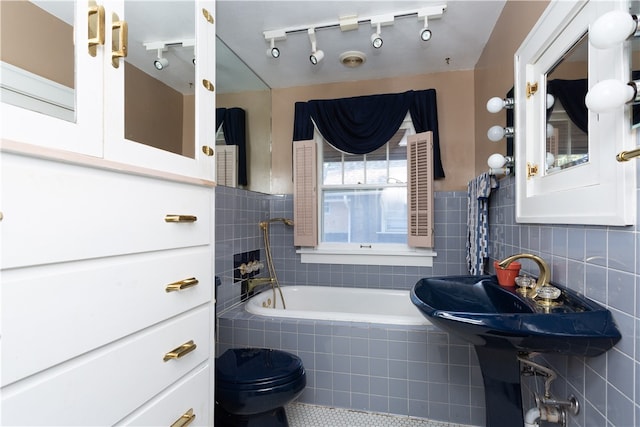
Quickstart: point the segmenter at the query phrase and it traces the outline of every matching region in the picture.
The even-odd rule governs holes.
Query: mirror
[[[241,109],[245,111],[246,133],[246,169],[247,185],[239,185],[248,190],[266,193],[271,193],[271,89],[217,36],[216,43],[216,80],[217,84],[216,101],[216,108]],[[216,144],[226,145],[223,132],[219,128]],[[228,182],[228,186],[233,186],[232,180],[226,180],[220,179],[220,182]],[[218,172],[222,173],[222,168],[218,168]],[[217,153],[223,153],[220,148]],[[222,161],[220,156],[218,162]]]
[[[553,142],[547,140],[547,124],[554,119],[553,112],[565,111],[574,124],[569,103],[560,102],[562,109],[556,103],[562,97],[555,86],[558,81],[566,79],[576,82],[587,80],[587,89],[602,80],[613,79],[625,82],[630,78],[629,44],[625,43],[609,49],[595,49],[588,41],[588,28],[599,17],[609,11],[626,7],[625,2],[576,1],[552,0],[515,55],[514,117],[515,139],[516,221],[522,223],[579,224],[628,226],[636,221],[636,162],[619,163],[615,159],[617,153],[635,147],[635,137],[629,124],[631,108],[627,105],[614,112],[598,114],[589,111],[586,115],[586,141],[581,137],[577,140],[560,137],[560,128],[556,138],[550,130]],[[546,170],[548,151],[555,151],[564,162],[564,167],[554,160],[550,171]],[[556,92],[553,110],[548,116],[547,90]],[[583,94],[567,97],[584,103]],[[582,58],[588,58],[586,69]],[[569,125],[565,117],[563,124]]]
[[[74,1],[1,1],[0,6],[0,25],[3,35],[0,39],[0,53],[2,80],[0,85],[3,102],[69,121],[75,121],[75,71],[74,28]]]
[[[195,53],[195,3],[191,1],[133,1],[125,3],[125,16],[128,23],[128,55],[124,62],[125,84],[125,135],[126,139],[192,158],[195,158]]]
[[[547,74],[547,99],[546,156],[545,169],[546,173],[554,173],[587,162],[589,157],[588,136],[588,112],[584,102],[587,90],[588,66],[588,37],[586,32],[574,46],[570,48],[552,68]]]

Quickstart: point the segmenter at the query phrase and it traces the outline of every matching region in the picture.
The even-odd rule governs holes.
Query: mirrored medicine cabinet
[[[596,49],[589,42],[589,28],[601,15],[616,8],[628,11],[628,2],[574,1],[553,0],[515,54],[514,119],[515,132],[516,220],[521,223],[583,224],[624,226],[633,224],[636,217],[636,161],[621,163],[616,160],[616,153],[634,148],[637,142],[631,119],[631,106],[624,106],[613,112],[598,114],[588,111],[584,105],[585,92],[596,83],[606,79],[616,79],[626,82],[631,77],[630,41],[608,49]]]

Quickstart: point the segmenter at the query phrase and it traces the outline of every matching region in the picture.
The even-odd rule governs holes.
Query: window
[[[363,155],[353,155],[342,153],[334,148],[325,141],[320,142],[322,146],[320,160],[322,167],[322,179],[320,189],[320,204],[322,208],[320,223],[320,243],[355,243],[363,245],[394,243],[406,244],[407,240],[407,174],[406,133],[413,130],[402,126],[388,143],[371,153]]]
[[[417,153],[432,151],[431,132],[417,135],[408,117],[401,127],[386,144],[373,152],[363,155],[354,155],[340,152],[325,141],[316,131],[316,141],[295,141],[294,146],[294,189],[296,229],[308,230],[310,226],[315,227],[317,238],[297,242],[296,246],[310,246],[298,250],[302,255],[302,262],[431,266],[432,258],[435,254],[431,249],[433,236],[431,190],[432,173],[431,156],[413,163],[413,170],[410,163],[411,155],[415,159]],[[418,229],[428,234],[427,239],[407,238]],[[318,155],[317,161],[308,161],[307,153],[310,145]],[[317,187],[309,178],[309,168],[316,164],[319,172],[310,172],[317,180]],[[316,215],[310,215],[310,198],[317,202]],[[428,177],[428,186],[419,180]],[[422,150],[416,150],[416,146],[421,144]]]

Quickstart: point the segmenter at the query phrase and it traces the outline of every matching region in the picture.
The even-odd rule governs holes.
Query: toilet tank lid
[[[296,377],[304,373],[302,361],[298,356],[279,350],[256,348],[244,348],[242,349],[229,349],[216,359],[215,369],[216,373],[216,381],[222,381],[233,384],[264,383],[281,380],[291,377]]]

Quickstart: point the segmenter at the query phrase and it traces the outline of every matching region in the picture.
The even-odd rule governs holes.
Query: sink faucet
[[[503,269],[510,265],[514,261],[518,259],[524,258],[533,260],[537,264],[539,268],[539,274],[536,285],[530,290],[530,295],[535,296],[538,289],[545,285],[549,284],[550,280],[550,273],[549,268],[546,262],[539,256],[527,253],[523,253],[510,256],[506,258],[501,261],[499,261],[498,266]]]

